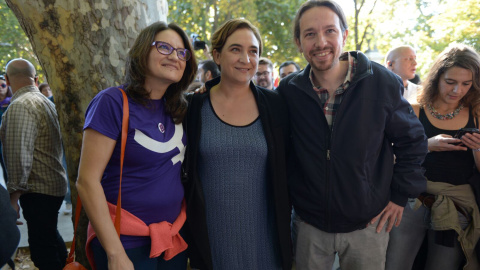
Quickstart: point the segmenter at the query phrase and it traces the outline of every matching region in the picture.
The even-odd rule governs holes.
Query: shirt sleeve
[[[86,110],[84,129],[91,128],[112,139],[117,140],[121,134],[121,130],[123,113],[123,100],[121,92],[116,88],[112,87],[102,91],[93,98]]]
[[[401,206],[405,206],[407,202],[408,198],[414,198],[426,190],[426,179],[424,176],[424,168],[421,166],[427,153],[427,149],[428,143],[423,126],[416,116],[413,109],[409,103],[399,95],[397,101],[393,107],[393,111],[386,128],[386,134],[393,144],[393,148],[396,160],[391,187],[391,201]]]
[[[19,103],[15,103],[9,106],[6,121],[6,131],[5,135],[7,144],[6,142],[3,146],[4,148],[3,152],[8,174],[8,189],[10,193],[19,190],[24,191],[28,191],[28,179],[32,168],[34,147],[36,138],[38,133],[38,126],[40,124],[35,114],[34,114],[27,108],[25,104]]]

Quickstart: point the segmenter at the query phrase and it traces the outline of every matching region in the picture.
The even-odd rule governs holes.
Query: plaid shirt
[[[11,100],[11,104],[3,115],[0,130],[0,136],[3,146],[3,153],[8,175],[8,181],[7,186],[10,193],[20,191],[44,194],[54,196],[64,196],[66,192],[66,174],[62,164],[62,147],[59,123],[55,105],[50,101],[34,86],[25,86],[16,91]]]
[[[333,125],[333,120],[337,109],[343,100],[344,94],[356,72],[356,68],[357,62],[355,58],[351,56],[347,51],[340,56],[339,61],[349,61],[348,69],[346,77],[344,81],[337,89],[334,93],[334,96],[331,100],[327,89],[320,86],[315,86],[313,78],[314,78],[313,69],[311,69],[310,74],[310,80],[312,84],[313,90],[316,92],[320,99],[326,119],[329,125],[330,130]]]

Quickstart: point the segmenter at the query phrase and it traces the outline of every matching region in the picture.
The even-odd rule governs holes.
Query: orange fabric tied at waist
[[[188,245],[181,236],[179,232],[186,220],[186,202],[183,200],[180,213],[177,218],[172,224],[168,222],[164,221],[157,223],[153,223],[147,226],[144,222],[124,209],[121,210],[120,233],[122,235],[135,236],[150,236],[151,240],[151,245],[150,258],[154,258],[160,256],[164,251],[164,259],[169,260],[178,254],[187,249]],[[87,252],[87,257],[93,269],[96,269],[93,258],[93,254],[90,247],[91,240],[95,239],[96,235],[90,223],[88,225],[86,250]],[[111,218],[114,223],[115,220],[116,206],[108,202],[107,202]]]

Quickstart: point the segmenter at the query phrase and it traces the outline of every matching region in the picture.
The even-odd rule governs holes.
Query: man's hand
[[[21,191],[16,191],[10,194],[10,201],[11,205],[13,208],[17,213],[17,219],[20,219],[20,215],[19,210],[20,212],[20,207],[18,202],[20,197],[22,193]],[[17,220],[16,224],[19,225],[23,225],[23,223]]]
[[[390,201],[388,204],[381,213],[371,220],[369,224],[366,226],[370,225],[375,224],[377,220],[381,217],[381,218],[377,226],[376,231],[378,233],[380,232],[387,221],[388,221],[388,226],[386,230],[387,233],[390,232],[393,227],[394,223],[397,228],[399,226],[402,219],[404,207],[402,207]]]

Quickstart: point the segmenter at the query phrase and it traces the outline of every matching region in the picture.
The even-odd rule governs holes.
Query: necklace
[[[428,108],[432,116],[440,120],[449,120],[453,119],[456,115],[458,115],[460,111],[464,108],[463,104],[460,104],[453,112],[443,115],[437,112],[435,108],[430,104],[427,104],[427,108]]]

